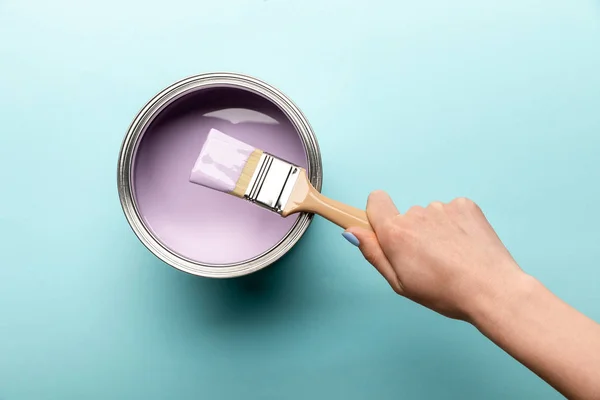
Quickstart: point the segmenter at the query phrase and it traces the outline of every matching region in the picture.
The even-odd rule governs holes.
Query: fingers
[[[358,247],[367,261],[372,264],[387,281],[397,294],[403,294],[403,288],[392,266],[381,248],[374,232],[365,229],[354,227],[349,229],[345,232],[353,234],[358,241]],[[354,241],[353,244],[357,245]]]
[[[367,203],[367,215],[370,223],[375,231],[375,232],[380,231],[388,220],[398,215],[399,212],[389,195],[385,192],[381,191],[375,191],[369,195]]]

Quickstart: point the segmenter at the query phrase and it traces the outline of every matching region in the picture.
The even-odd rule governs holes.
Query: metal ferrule
[[[267,153],[263,153],[251,179],[244,197],[248,200],[270,210],[278,213],[282,212],[289,199],[291,193],[299,176],[300,168],[296,166]]]

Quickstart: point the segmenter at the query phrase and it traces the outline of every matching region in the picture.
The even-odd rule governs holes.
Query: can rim
[[[269,249],[251,259],[235,263],[220,264],[202,263],[187,258],[174,252],[156,238],[143,222],[136,203],[133,188],[133,165],[139,142],[155,118],[167,107],[177,100],[194,92],[210,88],[227,87],[245,90],[258,95],[270,101],[280,109],[292,124],[300,137],[307,157],[308,165],[307,172],[309,179],[315,188],[320,191],[322,184],[322,163],[320,150],[314,133],[306,118],[300,110],[289,98],[276,88],[256,78],[242,74],[226,72],[218,72],[191,76],[174,83],[155,95],[138,113],[130,125],[121,146],[117,171],[117,180],[120,202],[127,221],[137,237],[154,255],[172,267],[194,275],[215,278],[228,278],[246,275],[271,265],[289,251],[298,241],[306,231],[312,220],[312,214],[302,213],[284,237]]]

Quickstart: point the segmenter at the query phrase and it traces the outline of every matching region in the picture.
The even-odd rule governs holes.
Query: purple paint
[[[277,107],[262,97],[239,89],[220,88],[204,90],[187,96],[165,109],[148,129],[142,138],[135,157],[133,170],[135,199],[141,218],[156,238],[172,251],[186,258],[203,263],[226,264],[241,262],[256,257],[276,245],[289,231],[298,217],[284,218],[241,199],[189,182],[190,172],[211,129],[217,129],[237,139],[303,167],[307,168],[307,158],[301,139],[291,123]]]
[[[190,174],[190,182],[227,193],[234,191],[235,187],[250,156],[256,149],[249,145],[223,133],[213,128],[210,131]],[[224,113],[219,115],[221,117],[228,115]]]

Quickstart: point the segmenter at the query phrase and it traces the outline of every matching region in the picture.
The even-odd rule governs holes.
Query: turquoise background
[[[318,219],[302,240],[278,265],[238,280],[219,281],[196,278],[162,264],[139,243],[122,216],[116,188],[116,166],[120,143],[131,120],[149,98],[176,80],[196,73],[225,70],[252,74],[280,88],[300,106],[316,130],[324,158],[324,193],[360,206],[372,189],[387,189],[402,208],[465,195],[478,201],[520,264],[573,306],[600,321],[600,165],[600,1],[585,0],[333,1],[249,0],[143,2],[107,0],[0,0],[0,381],[0,399],[470,399],[552,399],[560,396],[467,324],[449,320],[395,295],[381,278],[341,236],[338,228]]]

